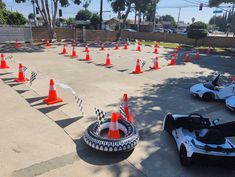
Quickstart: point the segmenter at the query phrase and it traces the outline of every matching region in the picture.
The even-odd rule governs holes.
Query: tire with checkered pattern
[[[137,130],[133,125],[128,122],[124,120],[118,120],[119,123],[126,127],[127,131],[127,134],[123,137],[119,139],[108,139],[100,136],[96,134],[98,127],[98,122],[96,122],[90,125],[85,132],[83,138],[87,145],[94,149],[101,151],[112,152],[130,151],[133,150],[138,143],[139,141],[139,134]],[[107,119],[103,122],[105,123],[110,122],[110,119]]]

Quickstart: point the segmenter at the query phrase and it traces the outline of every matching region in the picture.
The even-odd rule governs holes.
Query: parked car
[[[184,36],[188,35],[187,34],[187,30],[183,31],[179,31],[176,33]]]
[[[169,29],[164,29],[164,32],[167,33],[173,33],[173,30]]]
[[[138,32],[136,30],[132,29],[122,29],[122,31],[134,32]]]
[[[154,32],[158,32],[163,33],[164,31],[164,29],[162,28],[158,28],[152,31]]]

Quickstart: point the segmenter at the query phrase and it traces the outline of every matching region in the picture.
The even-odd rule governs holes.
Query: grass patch
[[[196,47],[189,45],[180,44],[176,43],[172,43],[160,42],[158,43],[160,47],[162,47],[172,49],[176,49],[176,48],[179,44],[183,50],[189,50],[194,49],[199,50],[200,53],[207,53],[208,47],[206,46],[198,46]],[[211,49],[211,54],[224,55],[235,55],[232,51],[227,48],[222,48],[216,47]],[[150,46],[154,46],[154,41],[142,41],[141,43],[144,45]]]

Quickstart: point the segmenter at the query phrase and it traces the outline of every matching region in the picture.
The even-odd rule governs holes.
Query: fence
[[[3,43],[8,42],[12,42],[17,40],[19,41],[32,42],[32,31],[31,27],[21,26],[0,26],[0,42]]]
[[[32,41],[32,40],[36,41],[49,38],[48,32],[47,28],[43,27],[35,27],[31,29],[30,27],[8,26],[0,26],[0,42],[15,41],[16,39],[20,41]],[[56,28],[55,30],[58,40],[65,39],[71,40],[75,39],[81,41],[113,41],[117,38],[118,32],[114,31],[92,30],[84,30],[72,28]],[[121,34],[121,38],[137,39],[146,40],[154,40],[168,42],[185,44],[190,45],[195,45],[195,40],[186,38],[188,37],[176,34],[161,33],[141,32],[131,32],[123,31]],[[235,48],[235,38],[229,37],[207,37],[203,40],[198,40],[198,44],[201,45],[219,47]]]

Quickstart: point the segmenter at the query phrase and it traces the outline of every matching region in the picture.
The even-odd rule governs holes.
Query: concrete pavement
[[[195,61],[185,64],[183,63],[184,53],[182,52],[177,62],[178,66],[166,66],[172,50],[160,49],[159,62],[161,69],[157,71],[150,71],[147,67],[152,65],[150,58],[154,58],[153,49],[149,47],[143,47],[143,52],[135,52],[136,46],[131,46],[129,51],[120,50],[115,52],[112,47],[104,52],[98,51],[98,48],[92,48],[90,53],[93,60],[89,63],[65,56],[57,55],[61,50],[62,46],[53,46],[53,48],[37,50],[30,53],[23,52],[9,53],[6,55],[13,55],[15,60],[24,63],[28,68],[28,77],[31,70],[39,72],[38,78],[33,84],[31,88],[26,85],[15,85],[9,88],[9,79],[17,74],[17,64],[12,62],[10,70],[12,74],[0,76],[2,80],[1,84],[7,90],[5,92],[21,99],[26,105],[21,105],[14,111],[17,115],[21,113],[21,106],[32,110],[43,117],[48,116],[45,120],[49,121],[47,126],[54,126],[63,133],[63,137],[57,133],[61,138],[61,152],[57,151],[59,155],[49,155],[44,159],[35,159],[35,161],[24,155],[25,160],[28,164],[15,168],[9,169],[8,173],[12,172],[13,176],[59,176],[63,177],[80,176],[182,176],[231,176],[235,175],[234,171],[230,171],[222,168],[192,165],[194,166],[184,169],[180,164],[178,158],[178,154],[174,143],[166,133],[162,132],[162,121],[164,116],[167,112],[178,113],[184,113],[199,112],[206,116],[219,117],[224,121],[233,120],[235,115],[227,110],[222,102],[205,103],[200,100],[192,98],[189,94],[189,87],[197,82],[204,81],[218,72],[223,73],[222,79],[228,82],[230,75],[234,75],[234,68],[235,64],[231,57],[211,56],[204,55],[200,61]],[[95,151],[87,147],[81,138],[86,127],[95,120],[94,107],[98,107],[108,112],[117,111],[120,99],[123,93],[128,93],[130,100],[130,107],[135,119],[135,123],[140,131],[141,139],[139,144],[133,152],[128,154],[108,154]],[[64,83],[73,88],[84,101],[84,117],[80,112],[74,101],[73,96],[70,91],[57,86],[59,96],[63,98],[66,102],[53,106],[47,106],[41,103],[42,96],[47,96],[49,79],[54,78],[59,82]],[[130,74],[135,68],[136,58],[146,58],[145,74],[137,75]],[[105,68],[100,64],[104,63],[107,51],[110,53],[111,62],[115,65],[113,68]],[[77,47],[79,59],[83,59],[85,55],[82,47]],[[63,143],[66,139],[70,140],[70,148],[67,147],[69,143]],[[71,142],[70,137],[74,140],[74,144]],[[71,53],[71,46],[67,49]],[[27,132],[28,136],[31,136],[31,132]],[[14,140],[9,139],[8,142],[14,142]],[[20,93],[13,91],[22,90]],[[37,152],[45,152],[40,149]],[[47,141],[51,140],[49,135]],[[6,99],[10,96],[5,95]]]

